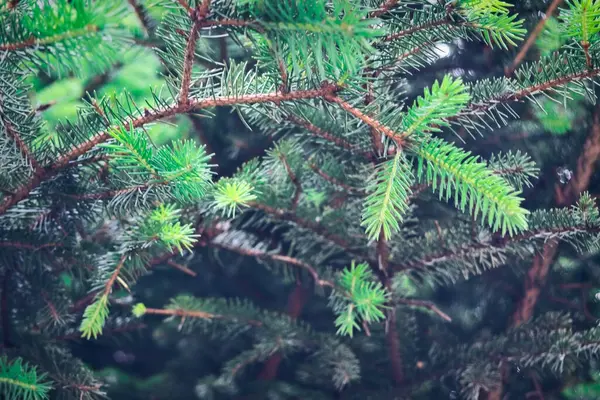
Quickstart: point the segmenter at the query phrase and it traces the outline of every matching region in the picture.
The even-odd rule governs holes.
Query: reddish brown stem
[[[506,70],[505,74],[508,78],[514,71],[521,63],[529,50],[535,42],[536,39],[542,31],[547,21],[554,13],[563,0],[553,0],[541,19],[536,26],[529,36],[527,40],[513,61],[510,67]]]
[[[448,322],[452,321],[451,317],[442,311],[434,304],[428,301],[423,300],[409,299],[398,299],[397,302],[399,304],[410,306],[427,308],[436,314],[443,319]]]
[[[171,260],[168,260],[167,263],[170,266],[185,273],[185,274],[195,277],[197,276],[196,272],[193,271],[185,266],[175,262]]]
[[[145,308],[145,314],[161,315],[166,316],[176,316],[184,318],[192,318],[212,320],[215,319],[227,319],[228,317],[224,315],[210,313],[202,311],[197,311],[178,309],[165,309]],[[255,320],[248,320],[246,321],[249,325],[256,326],[262,326],[262,322]]]
[[[330,94],[323,97],[329,102],[338,104],[343,109],[370,127],[382,133],[395,142],[398,147],[397,152],[401,149],[404,143],[404,140],[400,134],[394,131],[373,118],[365,114],[357,108],[353,106],[339,97],[332,94]]]
[[[9,52],[53,44],[61,41],[81,36],[85,36],[91,33],[98,32],[99,28],[95,25],[89,25],[76,30],[42,38],[31,37],[21,42],[0,44],[0,52],[5,51]]]
[[[325,85],[319,89],[296,91],[283,94],[278,92],[272,93],[237,96],[229,96],[191,100],[186,104],[175,104],[152,113],[148,112],[141,116],[123,121],[122,125],[135,128],[139,128],[145,125],[174,115],[187,113],[195,110],[213,107],[274,102],[281,102],[322,97],[327,94],[332,94],[338,88],[332,85]],[[60,157],[50,166],[36,172],[32,178],[16,190],[13,195],[6,196],[0,204],[0,215],[5,213],[9,208],[28,197],[32,190],[36,188],[43,182],[57,174],[62,169],[68,166],[71,162],[87,152],[97,145],[111,138],[109,131],[118,127],[114,126],[98,133]]]
[[[312,170],[324,179],[332,184],[332,185],[340,187],[344,189],[349,193],[354,193],[360,195],[365,195],[364,191],[361,189],[352,187],[337,179],[327,174],[323,171],[316,165],[316,164],[312,163],[308,165]]]
[[[192,25],[187,42],[184,54],[181,84],[178,100],[179,104],[187,104],[189,101],[189,94],[191,78],[191,74],[193,66],[194,58],[196,51],[196,44],[200,27],[200,22],[204,17],[199,13],[192,13],[193,16],[192,21]],[[207,9],[205,13],[209,12]]]
[[[385,0],[378,9],[370,13],[369,16],[371,18],[377,18],[389,12],[390,11],[398,4],[399,0]]]
[[[105,297],[109,295],[120,272],[128,256],[128,254],[123,254],[125,255],[122,255],[115,269],[111,275],[104,288],[102,294]]]
[[[257,250],[249,249],[245,249],[221,243],[211,242],[209,245],[238,253],[242,255],[259,258],[264,258],[286,263],[295,266],[299,267],[307,271],[313,279],[316,285],[321,286],[327,286],[333,288],[335,287],[334,283],[330,281],[321,279],[315,268],[305,262],[293,257],[276,254],[272,254]]]
[[[287,174],[291,181],[295,187],[294,195],[292,199],[291,206],[292,213],[293,211],[294,213],[297,208],[302,191],[302,187],[300,181],[297,176],[293,171],[290,166],[285,156],[281,155],[280,158],[283,164]]]
[[[425,24],[416,26],[388,35],[383,38],[383,42],[387,42],[399,39],[413,34],[417,32],[427,30],[439,26],[452,24],[452,21],[446,18],[438,20],[429,22]]]

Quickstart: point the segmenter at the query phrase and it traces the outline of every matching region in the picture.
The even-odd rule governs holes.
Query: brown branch
[[[324,179],[333,185],[340,187],[344,189],[349,193],[354,193],[360,195],[365,195],[365,191],[359,188],[352,187],[337,179],[329,175],[323,171],[314,163],[310,163],[309,166],[312,170]]]
[[[451,317],[442,311],[434,304],[428,301],[423,300],[407,299],[399,299],[395,301],[399,304],[410,306],[427,308],[428,309],[435,313],[443,319],[448,322],[452,321]]]
[[[183,265],[175,262],[169,259],[166,263],[170,266],[183,272],[190,276],[195,277],[197,276],[197,273]]]
[[[224,19],[220,20],[206,20],[201,22],[200,25],[201,28],[210,28],[222,26],[242,27],[247,26],[252,26],[256,25],[256,27],[259,31],[263,29],[259,26],[256,21],[243,20],[235,19]]]
[[[130,118],[122,122],[124,126],[131,126],[135,128],[139,128],[149,123],[179,114],[183,114],[195,110],[213,107],[238,105],[243,104],[273,103],[315,98],[334,93],[338,88],[333,85],[324,85],[319,89],[295,91],[283,94],[278,92],[262,94],[255,94],[240,96],[229,96],[191,100],[186,104],[175,104],[154,112],[147,112],[142,116],[135,118]],[[60,157],[51,166],[36,172],[32,178],[17,189],[13,195],[6,196],[0,204],[0,215],[5,213],[9,208],[28,197],[31,192],[43,182],[57,174],[61,170],[66,167],[73,161],[90,150],[94,147],[110,138],[109,129],[117,129],[116,125],[98,133]]]
[[[386,313],[386,328],[385,335],[388,348],[393,379],[396,385],[402,385],[404,381],[403,361],[402,357],[397,329],[396,309],[393,303]],[[377,263],[371,264],[371,268],[388,292],[392,294],[392,281],[388,273],[389,267],[389,248],[382,231],[376,244]]]
[[[430,29],[438,26],[454,24],[451,20],[445,18],[438,20],[429,22],[425,24],[416,26],[385,36],[382,40],[383,42],[387,42],[399,39],[413,34],[417,32]]]
[[[7,134],[15,143],[19,151],[24,158],[28,160],[35,171],[41,170],[41,166],[39,164],[33,156],[28,146],[22,139],[9,121],[5,121],[5,130]]]
[[[55,43],[64,40],[86,35],[97,32],[99,31],[99,27],[95,25],[86,25],[88,26],[75,30],[42,38],[31,37],[26,40],[21,42],[0,44],[0,52],[5,51],[10,52],[30,48],[38,47]]]
[[[192,22],[192,27],[189,33],[189,35],[184,53],[182,77],[180,91],[178,98],[178,104],[187,104],[189,101],[189,94],[191,78],[191,74],[193,66],[197,40],[200,27],[199,22],[203,20],[208,12],[208,5],[205,6],[206,0],[202,5],[203,12],[198,11],[191,14]]]
[[[195,311],[180,309],[165,309],[145,308],[145,314],[161,315],[168,316],[176,316],[184,318],[193,318],[210,320],[217,319],[227,319],[229,316],[223,315],[210,313],[202,311]],[[249,325],[256,326],[261,326],[264,324],[260,321],[254,320],[248,320],[246,321]]]
[[[395,142],[398,147],[398,152],[403,147],[404,141],[402,135],[395,132],[375,119],[365,114],[358,109],[334,94],[328,94],[323,96],[325,100],[339,105],[343,109],[367,125],[385,135]]]
[[[150,34],[152,31],[152,27],[153,23],[148,13],[143,5],[138,2],[138,0],[128,0],[128,2],[132,7],[146,34]]]
[[[299,267],[307,271],[313,279],[316,285],[321,286],[327,286],[333,288],[335,287],[334,283],[330,281],[321,279],[315,268],[305,262],[293,257],[276,254],[271,254],[266,252],[250,249],[246,249],[222,243],[218,243],[211,241],[205,245],[208,245],[224,249],[246,256],[260,258],[264,258],[282,262]]]
[[[463,111],[454,116],[444,119],[448,122],[467,116],[475,115],[481,112],[484,112],[490,109],[496,104],[522,100],[522,99],[558,86],[562,86],[574,81],[588,79],[596,76],[600,74],[600,67],[582,72],[571,74],[542,83],[523,88],[511,94],[506,94],[490,99],[483,103],[472,103]]]
[[[326,228],[319,224],[299,217],[290,211],[271,207],[260,203],[250,202],[248,206],[262,211],[278,219],[291,222],[301,227],[309,230],[340,247],[350,254],[358,256],[364,259],[365,255],[351,248],[347,241],[337,235],[328,232]]]
[[[296,125],[305,129],[316,136],[326,140],[342,148],[352,152],[356,152],[356,147],[349,142],[326,131],[325,131],[307,120],[291,114],[286,117],[286,119]],[[368,159],[372,159],[373,155],[368,152],[361,152],[357,153]]]
[[[399,0],[386,0],[378,9],[370,13],[369,16],[371,18],[377,18],[389,12],[390,11],[398,4]]]
[[[104,288],[102,292],[102,297],[107,297],[110,293],[114,284],[117,279],[120,272],[128,256],[127,252],[126,254],[122,255],[115,269],[111,275]]]
[[[291,211],[294,212],[296,211],[302,191],[302,187],[300,182],[298,178],[291,168],[285,156],[283,154],[279,157],[283,164],[287,174],[291,181],[295,187],[294,195],[292,199],[291,206]]]
[[[535,42],[535,41],[538,36],[542,31],[547,21],[554,13],[557,8],[564,0],[553,0],[543,16],[529,36],[527,40],[515,58],[510,67],[509,66],[505,72],[506,77],[510,76],[521,63],[529,50]]]
[[[555,185],[555,201],[558,206],[567,206],[576,202],[579,195],[588,188],[597,161],[600,159],[600,108],[597,107],[594,116],[593,125],[590,133],[583,146],[583,150],[578,158],[576,170],[573,177],[563,190],[559,185]],[[546,282],[549,271],[558,250],[558,242],[554,237],[545,243],[540,254],[536,255],[526,277],[524,284],[524,293],[512,316],[511,327],[516,327],[530,320],[534,313],[536,305],[543,287]],[[501,382],[500,387],[489,394],[500,398],[503,390]]]

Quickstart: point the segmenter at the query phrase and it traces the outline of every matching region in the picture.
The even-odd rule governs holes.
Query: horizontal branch
[[[398,147],[398,150],[403,147],[404,141],[401,134],[395,132],[372,117],[365,114],[357,108],[353,106],[339,97],[332,94],[324,96],[325,100],[339,105],[343,109],[370,127],[382,133],[395,142]]]
[[[435,313],[443,319],[448,322],[452,321],[451,317],[442,311],[434,304],[428,301],[423,300],[407,299],[398,299],[395,303],[402,305],[420,307],[426,308],[430,310]]]
[[[555,237],[558,235],[570,233],[600,233],[600,228],[595,228],[584,226],[569,227],[540,230],[528,232],[511,237],[505,236],[494,242],[484,243],[478,242],[474,242],[462,247],[452,250],[446,250],[437,254],[427,256],[417,260],[413,260],[401,265],[395,265],[393,270],[408,270],[420,268],[435,264],[465,257],[484,249],[502,249],[507,247],[512,244],[529,240],[540,240]]]
[[[76,30],[65,32],[63,33],[42,38],[31,37],[24,41],[15,43],[8,43],[0,44],[0,52],[2,51],[11,52],[28,48],[36,48],[41,46],[50,45],[62,41],[79,37],[85,36],[91,33],[95,33],[99,31],[99,27],[95,25],[89,25]]]
[[[227,319],[228,317],[224,315],[219,314],[215,314],[202,311],[198,311],[181,309],[165,309],[145,308],[144,311],[145,314],[161,315],[166,316],[175,316],[185,318],[208,319],[206,320],[221,319]],[[247,320],[246,322],[251,325],[256,326],[261,326],[264,324],[260,321],[254,320]]]
[[[314,267],[303,261],[293,257],[276,254],[272,254],[262,251],[250,249],[246,249],[221,243],[210,242],[209,245],[238,253],[242,255],[259,258],[264,258],[282,262],[302,268],[308,272],[314,280],[316,285],[321,286],[326,286],[334,288],[335,284],[329,281],[321,279]]]
[[[331,95],[339,88],[334,85],[327,84],[318,89],[293,91],[286,93],[274,92],[262,94],[252,94],[240,96],[229,96],[195,99],[190,99],[186,104],[174,104],[163,109],[147,113],[136,118],[129,118],[122,122],[123,126],[138,128],[156,121],[179,114],[184,114],[196,110],[214,107],[257,104],[262,103],[275,103],[323,97],[327,95]],[[98,133],[60,157],[50,166],[35,170],[32,178],[15,191],[13,195],[6,196],[0,204],[0,215],[5,213],[9,208],[28,197],[30,193],[42,183],[55,175],[61,170],[66,167],[74,160],[83,155],[99,144],[105,142],[111,137],[110,130],[120,128],[117,124],[103,131]]]

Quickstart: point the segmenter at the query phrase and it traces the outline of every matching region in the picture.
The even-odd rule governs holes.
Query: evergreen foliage
[[[0,320],[1,324],[0,393],[7,399],[97,399],[105,396],[105,385],[76,355],[69,341],[97,342],[166,317],[156,332],[179,339],[188,363],[200,354],[207,361],[189,381],[179,385],[176,373],[155,389],[175,398],[441,398],[455,392],[465,399],[518,398],[532,388],[514,378],[513,365],[529,372],[538,395],[561,386],[555,382],[592,374],[600,346],[600,330],[589,310],[585,291],[597,286],[598,272],[584,264],[600,250],[600,215],[592,188],[593,169],[600,156],[600,111],[591,116],[600,74],[600,1],[568,0],[540,40],[541,58],[523,63],[519,54],[507,75],[472,79],[462,70],[437,70],[425,85],[414,77],[435,68],[440,44],[483,43],[489,51],[507,54],[525,40],[527,21],[514,12],[515,4],[499,0],[419,1],[389,0],[182,0],[172,1],[12,0],[0,5],[0,260]],[[159,144],[154,133],[169,121],[182,125],[184,121],[238,121],[234,129],[263,132],[271,145],[260,157],[250,157],[234,172],[224,174],[207,142],[174,134]],[[110,96],[92,83],[141,55],[153,53],[162,62],[161,77],[139,93],[124,89]],[[77,100],[80,109],[72,117],[50,122],[45,111],[54,106],[30,101],[44,88],[65,78],[89,79]],[[511,147],[506,139],[529,105],[545,111],[531,113],[541,126],[550,125],[555,115],[576,108],[550,138],[536,148]],[[551,152],[557,153],[564,136],[583,149],[547,198],[531,200],[538,176],[545,182]],[[162,297],[147,297],[141,287],[165,266],[194,277],[194,287],[164,290],[171,299],[161,308]],[[225,286],[248,273],[258,277],[261,288],[253,299]],[[521,298],[508,306],[498,287],[512,279],[526,280]],[[536,305],[546,280],[558,279],[549,293],[571,309]],[[581,305],[554,295],[554,290],[582,289]],[[498,309],[512,319],[484,326],[485,314]],[[263,298],[277,299],[293,285],[287,311]],[[589,274],[591,283],[567,286],[575,272]],[[497,140],[499,151],[483,151],[477,147],[484,140]],[[442,307],[444,294],[469,293]],[[583,140],[568,135],[582,126],[590,129]],[[140,20],[135,28],[121,20],[126,13]],[[237,113],[224,119],[223,108]],[[190,364],[174,368],[189,373]],[[230,259],[239,254],[243,266]]]

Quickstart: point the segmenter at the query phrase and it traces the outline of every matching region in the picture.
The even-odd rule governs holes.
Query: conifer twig
[[[513,61],[511,65],[507,69],[505,73],[507,77],[511,75],[514,71],[521,63],[529,50],[535,42],[536,39],[542,31],[547,21],[553,14],[556,9],[564,0],[553,0],[552,2],[534,29],[529,36],[527,40]]]
[[[297,176],[293,171],[290,166],[285,156],[280,154],[280,159],[282,162],[288,176],[295,187],[294,194],[291,204],[291,209],[293,213],[297,208],[302,191],[302,186]]]
[[[392,374],[394,381],[397,385],[401,385],[404,381],[404,374],[402,357],[397,329],[396,307],[393,305],[387,310],[386,327],[386,340],[389,351]],[[389,249],[382,230],[376,244],[377,264],[372,266],[372,268],[388,292],[392,294],[391,278],[388,273],[389,267]]]
[[[262,94],[252,94],[240,96],[228,96],[196,99],[192,99],[186,104],[174,104],[168,107],[152,112],[148,112],[141,116],[123,121],[122,125],[138,128],[161,119],[190,112],[194,110],[216,107],[246,104],[272,103],[317,98],[333,93],[338,88],[333,85],[325,85],[318,89],[293,91],[288,93],[275,92]],[[87,152],[97,145],[104,142],[110,138],[110,130],[118,128],[115,126],[98,133],[60,157],[49,167],[35,171],[34,176],[16,190],[13,195],[5,196],[0,205],[0,215],[5,213],[9,208],[28,197],[31,192],[43,182],[54,176],[73,161]]]
[[[358,109],[334,94],[329,94],[324,96],[325,100],[339,105],[343,109],[372,128],[384,134],[396,143],[399,149],[403,146],[404,140],[401,135],[395,132],[372,117],[368,116]]]
[[[99,27],[91,24],[82,28],[42,38],[31,37],[21,42],[0,44],[0,52],[6,51],[7,52],[13,52],[18,50],[22,50],[30,48],[35,48],[56,43],[65,40],[85,36],[99,31]]]
[[[167,309],[145,308],[144,311],[145,314],[161,315],[166,316],[176,316],[184,318],[191,318],[211,320],[216,319],[228,319],[228,316],[224,315],[211,313],[202,311],[198,311],[179,309]],[[249,325],[256,326],[261,326],[264,324],[260,321],[254,320],[245,320]]]
[[[305,286],[304,286],[299,282],[297,282],[289,296],[288,299],[287,313],[290,318],[297,319],[300,315],[306,303],[310,293]],[[282,352],[277,352],[267,359],[259,375],[259,379],[266,380],[272,380],[276,378],[279,366],[283,358]]]
[[[398,4],[399,0],[385,0],[379,7],[378,9],[370,13],[369,16],[371,18],[377,18],[385,14],[390,11]]]
[[[399,304],[410,306],[421,307],[426,308],[430,310],[439,316],[447,322],[451,322],[452,320],[450,316],[442,311],[434,304],[428,301],[423,300],[409,299],[398,299],[396,302]]]
[[[340,187],[347,191],[349,193],[353,193],[361,196],[365,195],[365,191],[363,189],[352,187],[337,179],[327,174],[314,163],[310,163],[309,166],[312,170],[324,179],[332,184],[332,185]]]

